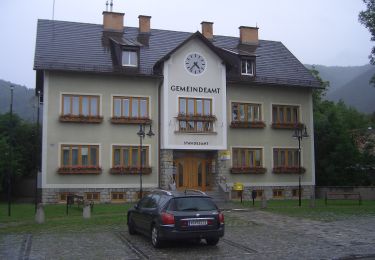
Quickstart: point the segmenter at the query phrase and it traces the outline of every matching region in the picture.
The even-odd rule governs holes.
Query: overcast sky
[[[238,36],[239,32],[238,26],[259,26],[259,39],[281,41],[303,64],[314,64],[348,66],[364,65],[368,63],[368,58],[372,45],[370,41],[370,33],[358,21],[358,13],[366,8],[361,0],[234,0],[230,1],[208,0],[114,0],[114,7],[113,11],[125,13],[124,26],[138,26],[138,14],[151,16],[151,28],[194,32],[201,29],[200,22],[209,21],[214,23],[214,34],[221,35]],[[24,85],[30,88],[35,88],[35,73],[33,69],[37,19],[52,19],[53,9],[53,0],[0,0],[0,78],[18,84]],[[59,20],[101,24],[106,0],[55,0],[54,19]]]

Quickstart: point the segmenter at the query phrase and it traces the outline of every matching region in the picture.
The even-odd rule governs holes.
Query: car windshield
[[[206,211],[215,210],[217,209],[215,205],[210,198],[198,197],[183,197],[181,198],[176,198],[172,200],[169,209],[175,211]]]

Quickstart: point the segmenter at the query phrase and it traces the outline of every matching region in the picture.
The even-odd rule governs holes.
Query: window
[[[274,167],[298,167],[298,149],[274,149]]]
[[[151,172],[151,169],[149,165],[149,146],[142,146],[142,153],[139,146],[119,146],[115,145],[117,146],[113,146],[113,153],[112,166],[111,173],[115,174],[128,173],[139,173],[141,164],[141,156],[142,158],[142,174],[146,174]]]
[[[79,173],[100,173],[101,169],[99,165],[99,145],[61,145],[61,166],[58,171],[58,172],[62,174]]]
[[[276,128],[293,128],[298,125],[299,125],[299,107],[297,106],[276,105],[275,105],[272,106],[273,127]]]
[[[62,111],[63,111],[63,115],[73,115],[77,116],[81,115],[86,116],[98,116],[99,110],[99,96],[79,95],[65,95],[64,93],[63,98],[63,103],[62,101],[63,106]]]
[[[62,203],[66,203],[67,201],[68,194],[69,195],[73,195],[72,193],[66,192],[61,192],[63,193],[59,193],[58,198],[59,202]]]
[[[205,99],[191,98],[179,97],[179,113],[177,118],[179,122],[178,126],[180,132],[213,132],[213,123],[216,119],[216,117],[212,115],[212,99]]]
[[[260,148],[233,148],[233,163],[231,171],[231,173],[263,173],[265,172],[265,168],[263,168],[262,149]]]
[[[284,190],[282,189],[273,189],[273,198],[283,198],[284,194]]]
[[[209,198],[195,197],[181,197],[179,198],[175,198],[171,200],[168,206],[168,210],[175,211],[185,211],[193,208],[197,210],[198,211],[206,211],[215,210],[216,208],[215,204],[211,201],[213,200]]]
[[[126,199],[125,192],[112,192],[111,195],[111,201],[114,202],[125,202]]]
[[[100,97],[92,95],[77,95],[64,94],[62,97],[62,114],[60,117],[60,122],[81,122],[94,123],[98,123],[102,122],[102,118],[99,114],[100,109]]]
[[[299,189],[293,189],[292,192],[292,196],[295,197],[299,197]],[[301,189],[301,196],[303,193],[303,189]]]
[[[254,74],[254,64],[255,64],[253,60],[249,59],[242,59],[241,62],[241,74],[244,75],[248,75],[253,76]]]
[[[96,201],[100,201],[100,193],[98,192],[86,192],[85,195],[85,199],[87,200]]]
[[[98,160],[99,146],[97,145],[62,145],[62,166],[98,166]]]
[[[256,198],[261,199],[263,196],[263,190],[255,190],[256,196]]]
[[[252,127],[257,128],[261,128],[266,126],[262,120],[261,108],[261,104],[244,103],[234,102],[232,104],[232,118],[231,127],[246,128],[250,128]]]
[[[124,66],[137,67],[138,65],[138,55],[137,51],[128,50],[124,50],[122,53],[122,65]]]
[[[273,172],[276,173],[299,173],[299,167],[298,158],[299,154],[298,149],[294,148],[274,148],[273,151]],[[301,167],[301,173],[305,172],[305,168]]]
[[[112,123],[146,123],[150,121],[148,112],[149,110],[149,97],[126,97],[114,96],[113,99],[113,112]]]
[[[180,97],[179,100],[179,113],[182,114],[193,116],[208,116],[212,114],[212,99],[204,99],[190,98]]]

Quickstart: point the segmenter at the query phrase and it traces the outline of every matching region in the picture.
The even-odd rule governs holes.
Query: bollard
[[[265,195],[262,196],[261,207],[262,209],[267,208],[267,200],[265,196]]]
[[[39,203],[37,206],[37,211],[35,217],[35,221],[39,224],[41,224],[45,222],[45,217],[44,208],[42,203]]]
[[[91,216],[91,207],[89,202],[85,202],[83,208],[83,218],[85,219],[89,219]]]

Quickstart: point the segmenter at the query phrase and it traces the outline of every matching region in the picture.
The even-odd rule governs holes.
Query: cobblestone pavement
[[[332,222],[322,222],[288,217],[257,210],[241,211],[232,210],[226,212],[226,233],[217,246],[208,246],[202,241],[198,243],[186,243],[178,242],[170,243],[167,247],[157,250],[152,247],[149,239],[140,235],[130,236],[125,226],[122,231],[110,231],[82,233],[82,232],[58,234],[16,234],[0,235],[0,259],[375,259],[375,217],[365,217]]]

